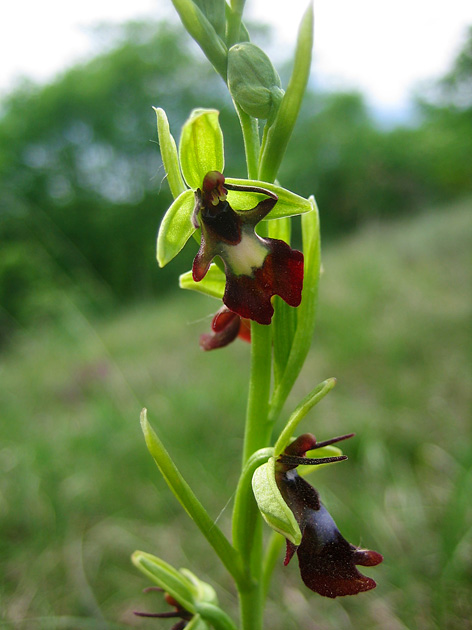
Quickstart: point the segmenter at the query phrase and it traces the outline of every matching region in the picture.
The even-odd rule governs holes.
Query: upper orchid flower
[[[271,210],[277,202],[277,195],[263,188],[241,186],[226,183],[223,175],[215,170],[205,175],[202,187],[195,192],[195,204],[193,216],[194,228],[200,227],[197,216],[201,217],[201,245],[193,264],[193,278],[197,283],[204,278],[214,257],[219,256],[225,264],[226,284],[223,302],[230,310],[244,318],[255,320],[261,324],[270,324],[273,313],[271,299],[272,295],[278,295],[291,306],[300,305],[303,282],[303,253],[290,248],[284,241],[260,237],[255,232],[255,227]],[[235,211],[227,201],[227,190],[246,190],[267,195],[267,199],[262,200],[251,210]]]
[[[259,221],[284,218],[314,213],[314,203],[277,185],[257,180],[225,178],[221,175],[224,168],[223,136],[218,120],[218,112],[214,110],[194,110],[183,127],[178,151],[163,110],[156,108],[161,154],[174,201],[165,214],[158,233],[157,258],[160,266],[165,266],[178,254],[201,223],[202,231],[201,247],[193,266],[193,274],[182,274],[180,285],[184,288],[196,290],[224,300],[229,309],[243,317],[269,324],[272,316],[271,296],[278,294],[290,305],[300,304],[303,275],[303,255],[293,250],[282,240],[262,238],[255,234],[254,228]],[[222,259],[226,268],[226,275],[215,265],[209,264],[216,255]],[[261,195],[268,197],[261,201]]]

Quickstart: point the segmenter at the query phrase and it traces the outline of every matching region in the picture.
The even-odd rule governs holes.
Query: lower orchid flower
[[[372,578],[362,575],[355,566],[376,566],[383,560],[382,555],[377,552],[357,547],[348,542],[340,533],[333,519],[320,500],[319,493],[299,475],[296,469],[299,465],[318,465],[344,460],[345,456],[317,458],[312,459],[305,456],[307,451],[325,447],[348,438],[354,434],[346,435],[318,443],[312,434],[303,434],[291,443],[277,460],[272,459],[257,470],[253,480],[254,492],[263,516],[270,525],[286,537],[286,553],[284,564],[287,565],[296,551],[298,557],[301,577],[307,587],[321,595],[332,598],[339,596],[352,595],[373,589],[377,584]],[[275,475],[275,485],[272,480]]]
[[[225,177],[218,171],[210,171],[204,178],[202,188],[196,190],[193,217],[194,228],[201,227],[197,218],[200,214],[202,232],[200,248],[194,260],[192,272],[194,281],[199,282],[204,278],[213,259],[218,255],[224,263],[226,283],[223,301],[229,310],[243,318],[253,320],[261,324],[270,324],[274,310],[271,301],[272,296],[278,295],[289,305],[295,307],[300,304],[303,282],[303,255],[299,250],[294,250],[282,240],[261,237],[255,233],[255,227],[272,209],[277,202],[277,195],[262,188],[225,183]],[[226,200],[227,190],[243,190],[265,194],[268,198],[261,201],[251,210],[235,211]]]
[[[250,343],[250,324],[249,320],[243,318],[231,311],[224,305],[214,316],[211,324],[212,333],[208,334],[202,334],[200,337],[200,346],[203,350],[208,351],[226,346],[238,337]]]

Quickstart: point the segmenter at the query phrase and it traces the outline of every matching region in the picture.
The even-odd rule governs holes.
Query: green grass
[[[129,563],[129,554],[137,548],[156,553],[177,566],[186,566],[217,587],[221,601],[233,613],[237,605],[230,581],[166,487],[145,448],[139,425],[139,411],[146,405],[152,423],[203,503],[227,533],[240,457],[249,360],[248,346],[239,341],[226,349],[204,355],[198,348],[198,334],[207,330],[217,303],[191,293],[119,313],[108,321],[89,321],[71,300],[66,317],[51,329],[19,332],[15,344],[1,358],[0,416],[0,608],[5,627],[32,630],[129,627],[166,629],[170,623],[135,619],[132,609],[163,610],[160,596],[140,594],[147,584]],[[277,567],[267,610],[268,630],[337,629],[439,630],[471,627],[470,586],[472,582],[472,448],[470,415],[470,353],[472,206],[470,202],[393,224],[373,226],[325,250],[318,323],[312,350],[285,413],[320,380],[336,375],[339,385],[305,420],[302,429],[312,431],[322,439],[354,430],[358,436],[344,446],[350,461],[318,472],[313,481],[347,539],[384,553],[385,563],[367,572],[378,581],[378,589],[354,598],[326,600],[308,591],[299,580],[296,560],[287,568]]]

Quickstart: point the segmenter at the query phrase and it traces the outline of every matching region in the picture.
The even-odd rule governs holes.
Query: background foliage
[[[201,357],[197,336],[208,329],[216,303],[196,295],[174,295],[176,275],[189,267],[193,252],[161,271],[155,262],[155,237],[160,217],[170,200],[159,159],[152,105],[166,108],[175,134],[193,106],[220,107],[226,142],[226,172],[243,177],[242,145],[232,110],[216,77],[199,58],[181,31],[167,24],[131,24],[112,36],[107,52],[44,86],[25,84],[2,102],[0,125],[0,332],[2,337],[0,407],[0,612],[6,627],[49,629],[156,627],[156,623],[134,619],[132,609],[159,610],[160,600],[139,594],[145,584],[128,561],[135,547],[162,554],[176,566],[188,566],[206,580],[221,587],[227,608],[237,607],[233,594],[206,547],[168,492],[144,446],[137,418],[143,405],[197,493],[225,530],[238,468],[249,349],[242,343]],[[314,480],[346,538],[383,552],[386,560],[377,571],[378,589],[361,597],[327,602],[301,587],[296,566],[278,569],[271,592],[268,627],[274,630],[360,628],[438,630],[470,627],[472,446],[470,431],[470,285],[472,153],[472,34],[450,73],[419,100],[417,125],[391,129],[379,128],[360,94],[309,94],[280,176],[284,186],[318,197],[325,241],[319,320],[313,349],[295,395],[303,396],[317,382],[334,374],[339,384],[303,424],[322,439],[353,430],[358,435],[346,448],[349,462],[320,472]]]

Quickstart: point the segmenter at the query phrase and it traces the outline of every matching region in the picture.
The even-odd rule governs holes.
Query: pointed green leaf
[[[179,279],[179,284],[180,288],[197,291],[218,299],[222,299],[224,294],[226,280],[225,275],[216,264],[212,263],[205,277],[199,282],[194,282],[191,271],[182,274]]]
[[[331,391],[336,383],[336,379],[330,378],[324,381],[314,388],[302,401],[291,415],[285,427],[281,433],[274,447],[274,457],[279,456],[289,444],[292,437],[299,424],[313,406],[315,405]]]
[[[296,545],[300,544],[302,535],[298,524],[291,510],[283,498],[277,485],[275,477],[275,458],[271,457],[268,462],[257,468],[253,476],[252,484],[254,495],[260,511],[264,519],[270,527],[281,534],[286,538]]]
[[[266,220],[294,216],[312,211],[312,206],[308,200],[282,187],[263,181],[257,180],[237,179],[228,177],[224,180],[229,184],[244,186],[253,186],[266,189],[274,193],[278,196],[278,200],[274,207],[266,218]],[[233,208],[237,210],[248,210],[255,207],[256,204],[264,198],[264,194],[245,191],[228,191],[228,199]]]
[[[274,181],[296,122],[309,77],[313,44],[313,6],[311,2],[302,19],[298,35],[293,71],[285,94],[282,99],[277,113],[273,122],[264,135],[264,140],[261,150],[259,173],[260,178],[270,181]]]
[[[147,419],[147,410],[143,409],[140,416],[141,425],[147,447],[167,484],[187,513],[193,520],[219,557],[228,571],[239,584],[243,583],[244,577],[240,556],[207,512],[183,477],[159,438],[150,425]]]
[[[177,150],[175,141],[170,132],[168,121],[164,110],[160,108],[154,108],[157,118],[157,126],[160,150],[163,163],[170,189],[174,199],[187,189],[181,175]]]
[[[194,602],[198,592],[194,585],[183,575],[163,560],[151,554],[141,551],[135,551],[132,555],[132,563],[139,569],[150,579],[166,592],[170,594],[181,606],[193,614],[196,612]]]
[[[311,344],[314,331],[320,270],[320,249],[319,218],[318,211],[314,197],[310,197],[309,201],[314,211],[303,214],[301,218],[304,261],[304,276],[302,298],[300,306],[296,308],[297,318],[297,327],[283,377],[274,391],[271,402],[270,416],[271,420],[275,419],[280,411],[302,367]]]
[[[218,121],[219,111],[210,109],[194,109],[183,127],[179,147],[180,162],[183,174],[188,186],[195,190],[201,188],[204,177],[209,171],[216,171],[223,172],[224,166],[224,152],[223,135]]]
[[[179,253],[195,230],[191,220],[195,202],[194,199],[194,194],[192,190],[188,189],[177,197],[164,216],[159,229],[157,240],[157,259],[160,267],[164,267],[169,262]]]

